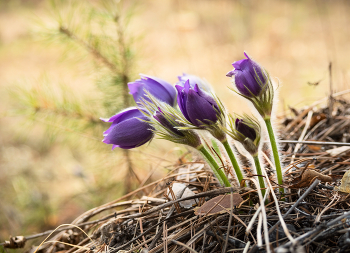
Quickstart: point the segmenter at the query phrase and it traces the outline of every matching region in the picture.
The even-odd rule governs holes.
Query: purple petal
[[[194,89],[198,94],[200,96],[206,100],[213,106],[218,110],[219,110],[218,106],[215,100],[212,96],[201,90],[198,86],[197,84]]]
[[[175,101],[176,95],[176,91],[174,87],[172,85],[165,81],[159,78],[142,74],[140,74],[144,84],[144,89],[148,90],[152,95],[161,100],[173,106]]]
[[[143,88],[144,90],[144,84],[143,84],[141,79],[139,79],[134,82],[130,82],[128,83],[128,87],[130,91],[129,94],[131,94],[133,97],[135,102],[139,102],[140,101],[143,96],[144,98],[144,93]]]
[[[233,67],[237,70],[241,70],[241,65],[244,64],[245,61],[246,63],[247,59],[243,59],[238,61],[237,61],[233,63],[232,64]]]
[[[188,93],[191,87],[190,84],[189,80],[187,80],[184,85],[184,90],[186,94]]]
[[[254,95],[257,96],[259,95],[262,89],[262,85],[266,82],[266,80],[263,69],[245,53],[244,54],[247,59],[243,59],[235,62],[232,64],[235,69],[227,73],[227,76],[231,77],[234,75],[235,79],[235,83],[239,92],[246,96],[251,97]]]
[[[197,126],[201,126],[203,124],[199,122],[200,121],[206,124],[209,124],[217,121],[217,117],[216,112],[212,105],[205,99],[198,95],[198,93],[191,89],[188,93],[188,98],[186,102],[186,106],[188,115],[191,123]]]
[[[244,71],[239,70],[235,70],[235,82],[236,86],[239,91],[240,92],[246,96],[251,97],[253,93],[256,97],[260,92],[262,88],[261,88],[260,84],[256,82],[255,78],[251,75],[249,70],[247,69],[242,70]]]
[[[246,52],[244,52],[244,56],[245,55],[247,59],[243,59],[235,62],[233,63],[232,64],[232,65],[235,69],[240,70],[245,67],[249,64],[251,63],[249,62],[253,62],[249,56],[248,56]]]
[[[189,75],[185,73],[184,72],[182,76],[178,76],[179,82],[177,84],[184,87],[184,86],[187,81],[189,81],[190,86],[193,88],[194,88],[195,84],[199,84],[201,81],[199,77],[193,75]]]
[[[128,108],[122,111],[108,119],[102,119],[103,121],[108,122],[113,122],[109,129],[108,129],[104,132],[104,136],[108,134],[115,125],[123,121],[136,117],[142,117],[143,115],[137,108],[131,107],[132,108]]]
[[[235,123],[235,127],[237,130],[238,126],[239,123],[241,123],[239,122],[243,120],[238,120],[240,119],[236,118]]]
[[[121,122],[113,127],[103,141],[108,144],[114,144],[113,148],[118,147],[125,149],[135,148],[144,144],[150,140],[153,136],[153,133],[149,124],[140,120],[141,119],[145,120],[148,118],[143,115],[140,119],[136,118],[132,118]]]
[[[207,82],[203,80],[199,77],[194,75],[190,75],[185,73],[184,72],[182,76],[178,76],[179,81],[177,84],[177,85],[184,86],[187,80],[188,82],[189,80],[190,87],[193,88],[194,88],[196,84],[202,89],[207,92],[209,92],[211,91],[211,87],[210,86]]]
[[[228,77],[232,77],[234,75],[234,71],[236,70],[231,70],[233,71],[229,71],[226,75]]]
[[[187,113],[186,109],[186,105],[187,95],[185,92],[185,88],[179,85],[177,85],[175,86],[178,92],[178,96],[177,99],[178,105],[185,118],[190,121],[190,120]]]
[[[256,133],[255,130],[244,123],[243,119],[239,120],[237,118],[235,122],[236,130],[239,132],[244,136],[247,138],[252,139],[250,140],[254,141],[256,137]]]

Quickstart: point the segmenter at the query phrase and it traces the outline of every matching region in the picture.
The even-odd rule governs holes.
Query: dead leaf
[[[175,196],[182,193],[183,191],[182,197],[187,197],[194,196],[195,194],[193,191],[188,188],[186,188],[186,185],[181,183],[173,183],[171,187],[172,190]],[[179,202],[179,204],[180,206],[188,209],[189,208],[190,208],[198,202],[198,199],[189,199],[191,200],[187,200]],[[169,191],[169,188],[167,191],[167,196],[171,199],[173,199],[172,195]],[[184,188],[185,190],[183,193]]]
[[[220,213],[226,212],[226,210],[230,210],[231,206],[231,194],[227,194],[229,195],[220,195],[206,202],[200,207],[195,209],[195,215],[212,215]],[[239,193],[234,193],[233,196],[233,207],[239,205],[243,200]]]
[[[314,164],[310,164],[306,167],[309,169],[314,169],[315,167],[315,165]]]
[[[287,186],[290,188],[302,188],[310,186],[312,183],[316,178],[322,181],[323,182],[332,182],[333,180],[331,176],[325,175],[322,174],[314,170],[309,169],[305,169],[301,174],[301,175],[297,177],[292,180],[291,185]]]
[[[307,144],[307,147],[312,151],[317,152],[322,150],[322,145],[317,145]],[[310,139],[307,141],[316,141],[318,140]]]
[[[335,190],[338,191],[344,192],[346,193],[350,193],[350,170],[348,170],[343,176],[341,180],[341,185],[339,187],[335,187]]]
[[[312,145],[308,144],[307,147],[312,151],[317,152],[315,151],[319,151],[323,148],[322,147],[321,145]]]
[[[317,114],[315,113],[312,117],[310,123],[309,128],[311,128],[321,121],[321,120],[326,119],[326,115],[323,113]]]
[[[349,146],[343,146],[335,148],[328,150],[325,151],[330,154],[333,157],[338,155],[349,150],[350,148]]]

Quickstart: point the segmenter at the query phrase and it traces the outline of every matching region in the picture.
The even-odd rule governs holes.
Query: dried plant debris
[[[335,157],[339,155],[344,152],[346,152],[350,150],[350,146],[344,146],[335,148],[331,149],[325,151],[333,157]]]
[[[284,165],[284,186],[288,186],[284,195],[279,194],[276,178],[268,160],[264,158],[264,165],[268,179],[275,190],[278,206],[269,192],[264,211],[262,207],[255,186],[247,180],[247,187],[243,190],[238,187],[220,187],[217,180],[202,161],[192,161],[179,165],[164,179],[145,186],[121,198],[88,211],[75,219],[71,226],[61,227],[40,246],[36,252],[41,253],[63,252],[67,253],[128,252],[196,252],[200,253],[225,252],[350,252],[350,149],[341,147],[347,145],[329,145],[328,142],[350,142],[350,104],[346,101],[334,97],[332,121],[327,107],[319,109],[311,107],[300,110],[294,109],[295,117],[283,121],[284,129],[280,140],[322,141],[321,145],[288,143],[280,144],[283,151],[282,161]],[[34,238],[45,238],[53,231],[48,231],[35,235],[12,238],[1,246],[10,248],[23,247],[25,242]],[[242,166],[246,167],[245,177],[257,179],[248,161],[244,160]],[[78,226],[88,234],[89,238],[81,231],[73,226]],[[36,246],[27,252],[34,253]],[[307,117],[309,111],[313,113],[312,117]],[[265,226],[267,226],[268,236],[266,236]],[[141,195],[148,192],[138,199],[137,194]],[[306,126],[308,131],[303,131]]]
[[[226,212],[229,212],[230,209],[240,204],[243,200],[240,194],[234,193],[236,194],[228,195],[220,195],[204,203],[202,206],[195,209],[195,215],[203,215],[208,216]]]
[[[322,174],[314,170],[305,168],[303,171],[302,171],[300,176],[294,178],[291,183],[293,183],[287,187],[290,188],[295,188],[299,189],[300,188],[304,188],[310,186],[315,179],[318,179],[323,182],[332,182],[333,180],[331,176],[325,175]]]
[[[10,248],[14,249],[19,248],[23,248],[25,244],[26,240],[23,236],[16,236],[14,237],[10,237],[10,241],[5,241],[4,247],[6,248]]]
[[[177,195],[182,193],[182,197],[185,197],[194,196],[195,194],[192,190],[188,189],[186,185],[181,183],[173,183],[171,187],[172,188],[168,188],[167,193],[169,199],[174,200],[175,200]],[[195,205],[199,201],[196,199],[191,199],[189,200],[188,200],[180,202],[179,203],[180,206],[188,209]],[[184,191],[183,193],[181,192]]]
[[[350,170],[348,170],[344,175],[341,180],[341,185],[339,187],[335,187],[335,190],[347,193],[350,193]]]

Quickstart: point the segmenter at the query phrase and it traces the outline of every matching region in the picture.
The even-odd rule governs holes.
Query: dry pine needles
[[[295,140],[301,143],[282,142],[283,157],[285,186],[289,191],[283,196],[274,193],[274,188],[278,188],[269,163],[269,154],[266,154],[264,166],[270,181],[267,187],[267,204],[265,208],[253,182],[246,188],[233,187],[221,188],[212,174],[204,165],[203,161],[193,161],[176,166],[168,176],[132,192],[114,201],[88,211],[76,218],[71,224],[61,227],[56,230],[25,237],[11,237],[9,241],[1,244],[6,248],[22,248],[27,240],[54,234],[39,247],[32,247],[29,252],[47,253],[62,252],[68,253],[89,252],[108,252],[112,253],[123,252],[238,252],[348,252],[350,244],[350,212],[349,195],[350,181],[347,176],[341,181],[345,172],[349,170],[350,160],[350,147],[344,145],[340,147],[331,143],[350,143],[350,103],[345,100],[333,98],[332,111],[328,107],[317,109],[313,106],[300,110],[292,109],[293,118],[285,118],[282,123],[285,130],[280,137],[284,140]],[[182,191],[172,192],[172,186],[175,182],[187,185]],[[247,163],[247,180],[257,180],[256,176],[249,173],[249,167]],[[194,207],[183,207],[184,200],[193,200]],[[142,192],[146,189],[149,194],[138,199],[133,198]],[[185,189],[190,189],[194,194],[183,197]],[[302,141],[318,141],[311,144],[303,144]]]

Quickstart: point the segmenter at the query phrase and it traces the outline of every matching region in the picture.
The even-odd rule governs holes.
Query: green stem
[[[211,139],[213,149],[215,150],[218,156],[222,155],[220,153],[219,147],[215,139]]]
[[[260,186],[260,188],[265,188],[264,178],[261,176],[263,175],[262,172],[259,160],[258,155],[254,155],[256,156],[253,156],[254,161],[257,173],[259,175],[258,178]],[[265,189],[261,189],[263,197],[265,194]]]
[[[230,145],[229,144],[227,140],[226,140],[223,142],[222,143],[225,148],[228,155],[230,159],[236,174],[239,181],[240,182],[242,181],[243,177],[243,176],[237,161],[232,150]]]
[[[274,161],[276,169],[278,184],[281,185],[283,184],[283,180],[282,173],[281,165],[279,155],[276,141],[273,130],[270,118],[266,118],[264,119],[266,124],[270,140],[271,146],[273,153]],[[283,193],[283,188],[280,188],[279,191]]]
[[[198,148],[197,148],[204,156],[207,160],[213,171],[215,175],[218,179],[221,184],[226,186],[227,187],[231,187],[231,185],[223,171],[221,170],[219,166],[215,160],[206,149],[202,146]]]

